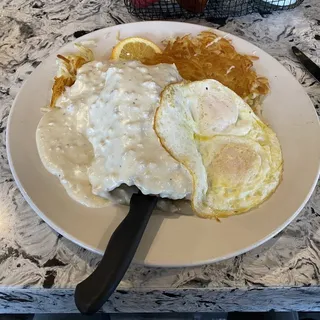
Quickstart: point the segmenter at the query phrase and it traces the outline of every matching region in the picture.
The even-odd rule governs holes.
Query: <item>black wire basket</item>
[[[216,18],[223,18],[240,16],[257,12],[264,14],[272,13],[274,11],[291,9],[301,4],[305,0],[124,0],[129,12],[134,15],[144,20],[159,20],[177,18],[187,19],[193,17]]]

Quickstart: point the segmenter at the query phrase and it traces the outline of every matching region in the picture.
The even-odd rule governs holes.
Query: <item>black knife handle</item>
[[[292,50],[294,54],[307,70],[320,82],[320,67],[317,65],[302,52],[297,47],[293,46],[292,49]]]
[[[98,311],[111,295],[114,291],[126,272],[134,256],[153,210],[157,202],[157,196],[148,196],[141,194],[132,194],[129,213],[116,229],[110,239],[103,257],[98,266],[90,276],[76,286],[75,293],[75,302],[77,307],[82,314],[92,314]]]

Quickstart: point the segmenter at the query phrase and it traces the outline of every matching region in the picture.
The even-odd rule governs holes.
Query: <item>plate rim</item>
[[[52,228],[57,232],[74,243],[92,252],[102,255],[103,251],[80,240],[64,230],[49,218],[37,207],[24,188],[16,172],[11,155],[11,148],[9,140],[9,134],[15,105],[18,100],[23,88],[32,78],[34,71],[42,65],[47,60],[67,45],[80,41],[85,37],[90,36],[94,37],[95,35],[113,28],[121,28],[122,26],[142,24],[176,24],[194,26],[199,26],[211,30],[216,33],[238,38],[263,51],[281,66],[285,72],[289,74],[294,81],[302,87],[306,98],[308,98],[310,104],[313,106],[315,115],[316,115],[318,127],[320,128],[319,116],[318,116],[313,103],[306,91],[292,73],[291,73],[276,59],[267,52],[254,44],[246,40],[241,37],[221,30],[206,26],[190,23],[171,21],[141,21],[139,22],[135,22],[111,26],[96,30],[76,39],[66,43],[54,52],[47,55],[32,73],[24,82],[20,88],[11,105],[6,128],[6,136],[5,140],[8,163],[14,179],[17,186],[24,198],[33,210],[43,220]],[[298,209],[282,224],[259,241],[226,255],[203,261],[198,261],[186,264],[173,264],[167,263],[161,264],[133,261],[139,265],[143,265],[149,267],[170,267],[174,268],[185,267],[191,267],[200,266],[206,264],[210,264],[228,259],[240,255],[258,247],[275,236],[280,232],[294,220],[305,206],[312,194],[317,184],[320,173],[320,157],[318,160],[318,170],[310,189],[304,200]]]

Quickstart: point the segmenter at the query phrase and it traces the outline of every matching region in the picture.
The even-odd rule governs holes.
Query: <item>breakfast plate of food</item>
[[[294,219],[309,199],[318,178],[320,161],[320,128],[318,118],[310,99],[298,82],[279,62],[257,47],[233,35],[198,25],[173,22],[140,22],[98,30],[66,45],[39,65],[23,86],[15,100],[10,113],[7,132],[7,147],[10,166],[17,185],[33,210],[55,230],[83,247],[98,253],[103,253],[113,232],[126,215],[131,196],[137,192],[147,195],[158,195],[158,201],[135,256],[136,262],[154,266],[188,266],[214,262],[240,254],[258,246],[275,235]]]

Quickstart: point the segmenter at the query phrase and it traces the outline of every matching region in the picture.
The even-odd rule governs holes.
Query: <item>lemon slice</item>
[[[138,37],[131,37],[123,40],[116,45],[113,49],[111,56],[111,60],[135,60],[142,61],[147,58],[152,58],[156,54],[162,53],[161,49],[157,45],[150,41],[146,39]]]

